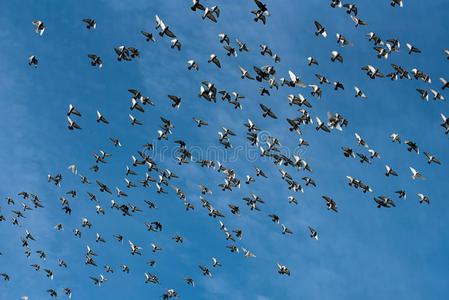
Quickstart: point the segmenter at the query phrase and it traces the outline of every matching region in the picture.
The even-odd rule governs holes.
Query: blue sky
[[[20,208],[18,192],[23,190],[38,194],[45,204],[45,209],[29,212],[18,228],[9,221],[0,223],[0,271],[10,274],[11,282],[0,282],[0,299],[48,299],[47,288],[73,288],[73,299],[157,299],[168,288],[175,288],[184,299],[441,299],[449,293],[449,244],[447,198],[448,138],[441,127],[440,113],[449,114],[446,102],[421,101],[415,88],[440,88],[439,77],[449,77],[443,49],[449,47],[446,1],[405,1],[405,8],[392,8],[387,1],[357,1],[360,16],[370,26],[356,28],[343,9],[332,9],[327,0],[267,1],[271,14],[266,26],[253,22],[250,12],[256,6],[250,1],[207,1],[207,5],[219,4],[222,13],[217,24],[202,20],[200,13],[191,12],[188,0],[144,1],[26,1],[1,2],[0,36],[2,40],[0,122],[1,197],[12,196],[16,201],[16,208],[2,202],[0,213],[10,218],[12,209]],[[346,90],[336,92],[326,86],[321,100],[310,98],[313,104],[312,115],[325,119],[327,112],[338,112],[350,121],[344,132],[317,133],[312,125],[304,127],[303,135],[312,146],[300,153],[314,169],[312,175],[289,168],[289,172],[298,180],[305,175],[313,177],[318,186],[297,194],[288,190],[278,173],[278,167],[263,159],[249,160],[243,151],[226,150],[225,166],[235,169],[239,178],[255,174],[254,166],[262,168],[270,177],[232,192],[223,192],[216,186],[223,181],[223,175],[192,163],[179,167],[168,153],[159,163],[179,175],[172,183],[182,188],[196,208],[188,213],[172,191],[164,196],[140,188],[129,191],[129,202],[145,207],[143,200],[152,199],[159,208],[126,218],[108,208],[111,199],[122,201],[114,196],[101,194],[95,185],[83,186],[66,168],[72,163],[93,182],[97,179],[123,189],[125,168],[144,143],[156,140],[160,115],[172,120],[175,125],[170,141],[158,142],[158,149],[175,149],[174,139],[184,139],[191,146],[202,148],[202,159],[213,149],[220,149],[217,132],[224,126],[238,133],[231,142],[248,150],[243,124],[249,117],[263,130],[279,138],[283,146],[294,152],[299,136],[288,131],[285,118],[298,116],[296,110],[288,105],[287,95],[291,93],[309,95],[309,90],[282,88],[268,97],[257,94],[260,84],[240,79],[239,66],[249,69],[254,65],[274,64],[272,59],[259,55],[260,43],[268,44],[283,60],[275,66],[280,78],[292,70],[308,83],[316,83],[315,72],[343,82]],[[215,192],[207,198],[227,215],[224,221],[229,229],[242,228],[245,236],[238,244],[254,252],[257,257],[251,260],[229,252],[223,233],[200,205],[198,184],[208,185]],[[377,65],[385,74],[391,70],[390,63],[400,64],[409,70],[416,66],[432,76],[432,85],[419,81],[370,80],[359,68],[367,64]],[[197,98],[202,79],[214,82],[219,89],[234,90],[245,96],[242,112],[219,100],[215,105]],[[141,29],[155,33],[154,17],[158,13],[182,41],[182,51],[172,50],[167,37],[149,45],[140,34]],[[382,157],[368,166],[342,156],[340,147],[349,146],[360,152],[365,150],[355,144],[354,132],[359,133]],[[385,40],[394,37],[401,41],[402,50],[387,60],[378,60],[364,34],[372,30]],[[128,118],[130,99],[129,88],[139,89],[157,104],[143,113],[132,112],[145,126],[131,127]],[[442,162],[441,166],[427,164],[425,156],[407,152],[406,146],[391,143],[388,137],[393,132],[417,142],[421,149],[435,154]],[[217,37],[222,32],[246,42],[251,50],[234,58],[227,57]],[[38,240],[31,244],[33,251],[43,249],[49,254],[46,262],[40,262],[35,253],[29,260],[23,255],[20,240],[28,228]],[[117,62],[113,48],[122,44],[139,48],[142,57],[131,62]],[[84,114],[79,120],[82,131],[67,131],[65,112],[71,102]],[[249,211],[241,199],[253,191],[267,201],[259,213]],[[88,170],[94,161],[93,154],[102,148],[113,155],[97,175]],[[115,242],[111,236],[117,232],[144,248],[142,257],[131,257],[128,245]],[[361,179],[374,188],[374,193],[367,195],[347,186],[346,174]],[[72,216],[66,216],[60,208],[59,197],[74,188],[78,190],[78,198],[71,200]],[[395,199],[395,209],[376,209],[372,197],[385,194]],[[84,266],[84,253],[87,243],[99,254],[97,268]],[[197,265],[210,265],[213,255],[222,262],[223,268],[213,269],[211,279],[202,276]],[[266,216],[275,212],[295,234],[286,237]],[[106,209],[106,216],[96,216],[94,204],[87,199],[87,191],[95,192]],[[93,222],[92,230],[83,230],[82,240],[73,236],[72,229],[80,226],[84,216]],[[142,222],[160,220],[165,227],[162,233],[147,233]],[[265,103],[279,116],[279,120],[262,119],[258,103]],[[35,272],[29,265],[37,262],[56,271],[52,282],[42,272]],[[60,172],[65,176],[61,188],[46,183],[47,174]],[[333,196],[339,208],[339,214],[328,212],[321,195]],[[328,39],[314,37],[314,19],[327,26]],[[94,52],[104,60],[102,70],[91,68],[87,56]],[[161,285],[144,285],[144,271],[158,274]],[[48,27],[41,38],[34,31],[31,21],[42,19]],[[182,96],[182,107],[175,112],[170,105],[167,94]],[[110,280],[100,288],[94,286],[88,277],[105,274]],[[98,24],[96,31],[87,31],[80,19],[94,17]],[[353,45],[342,49],[335,41],[337,31],[346,36]],[[95,123],[95,112],[98,108],[112,123],[108,126]],[[340,50],[345,60],[343,64],[329,62],[331,50]],[[409,165],[422,172],[427,180],[414,182],[410,176]],[[287,265],[293,273],[290,277],[277,275],[276,262]],[[365,102],[354,98],[353,85],[359,86],[369,96]],[[212,52],[219,56],[223,66],[220,70],[206,62]],[[423,50],[421,55],[407,55],[405,45],[408,41]],[[384,164],[390,164],[401,175],[396,178],[385,178]],[[187,71],[187,59],[194,59],[200,63],[200,72]],[[239,204],[242,212],[240,217],[230,215],[227,203]],[[416,193],[424,193],[432,199],[429,206],[419,204]],[[191,120],[193,116],[206,120],[211,125],[198,129]],[[32,53],[40,59],[37,69],[28,67],[27,59]],[[320,241],[309,239],[308,225],[318,229]],[[107,139],[112,136],[119,137],[124,147],[115,149]],[[402,188],[408,192],[407,200],[397,199],[393,192]],[[320,66],[307,67],[307,56],[317,57]],[[178,233],[185,238],[184,245],[177,245],[170,239]],[[152,241],[162,246],[163,251],[153,254],[149,248]],[[197,286],[192,288],[182,281],[187,275],[194,278]],[[286,198],[294,194],[299,199],[299,206],[291,206]],[[64,258],[69,264],[68,270],[57,267],[58,258]],[[94,243],[97,231],[108,240],[106,244]],[[130,274],[121,273],[119,266],[122,262],[130,266]],[[102,265],[112,265],[116,273],[106,275]],[[65,229],[59,232],[52,227],[63,222]],[[144,264],[154,258],[158,263],[152,268]]]

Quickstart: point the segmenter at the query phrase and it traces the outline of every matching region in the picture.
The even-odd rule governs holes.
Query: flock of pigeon
[[[130,154],[131,161],[127,162],[123,187],[113,186],[104,182],[101,177],[103,165],[113,158],[114,153],[101,150],[93,156],[91,170],[80,171],[75,164],[68,166],[67,175],[63,172],[48,175],[47,181],[60,189],[60,203],[63,214],[72,215],[71,201],[78,197],[88,197],[99,217],[94,220],[83,218],[77,228],[68,228],[84,245],[92,241],[97,247],[85,246],[84,261],[68,261],[59,257],[59,268],[68,268],[72,264],[84,264],[91,268],[90,280],[98,287],[108,284],[108,277],[113,276],[116,267],[126,273],[132,272],[125,262],[119,266],[97,265],[101,244],[110,238],[97,232],[95,241],[83,240],[84,231],[95,230],[95,223],[101,222],[103,216],[117,212],[125,217],[131,217],[156,208],[156,202],[148,200],[132,203],[127,198],[129,189],[154,189],[162,198],[174,193],[187,212],[199,208],[212,218],[228,243],[227,250],[235,254],[242,253],[247,259],[257,259],[257,253],[240,245],[243,238],[243,230],[238,228],[230,229],[226,226],[226,218],[239,216],[245,204],[250,211],[262,213],[265,200],[259,195],[253,192],[242,198],[242,204],[229,204],[229,213],[218,209],[212,200],[208,199],[218,191],[233,191],[252,184],[260,178],[268,177],[266,171],[256,167],[253,174],[242,174],[218,161],[195,158],[189,149],[189,141],[176,140],[176,162],[179,167],[192,163],[208,172],[223,175],[223,181],[217,188],[199,184],[200,199],[192,199],[177,185],[181,180],[174,171],[165,167],[150,154],[158,142],[167,144],[176,128],[176,120],[160,117],[160,126],[154,141]],[[336,91],[346,88],[340,81],[331,82],[325,75],[316,74],[316,82],[306,83],[291,70],[285,77],[278,76],[275,65],[281,63],[281,56],[273,52],[268,45],[262,44],[259,49],[260,55],[272,58],[273,64],[261,66],[253,66],[251,70],[240,67],[241,79],[260,83],[260,97],[269,96],[280,88],[293,90],[288,97],[288,104],[300,113],[297,117],[282,119],[276,112],[276,108],[263,103],[259,103],[261,118],[270,118],[280,126],[288,124],[288,130],[297,134],[300,147],[308,147],[309,143],[302,134],[302,127],[313,126],[317,133],[330,134],[335,130],[342,131],[348,127],[350,120],[338,113],[328,113],[326,121],[308,111],[325,92],[326,86],[330,86]],[[218,134],[218,144],[225,149],[233,149],[232,138],[243,131],[249,143],[260,150],[259,155],[272,161],[280,176],[292,194],[316,187],[317,183],[313,178],[313,169],[306,160],[298,155],[286,156],[280,152],[281,142],[279,138],[271,136],[261,142],[259,135],[261,129],[249,118],[239,131],[223,128]],[[417,87],[418,96],[427,102],[431,96],[436,101],[444,101],[443,90],[449,88],[449,82],[441,77],[441,88],[431,87],[432,79],[430,75],[417,68],[409,70],[397,64],[391,64],[391,70],[381,70],[371,65],[362,66],[361,71],[374,81],[386,77],[393,81],[412,80],[421,81],[430,86],[426,89]],[[10,222],[14,225],[20,225],[23,218],[45,208],[46,203],[37,195],[29,191],[21,191],[16,195],[6,197],[6,204],[12,208],[9,214],[0,213],[0,222]],[[406,42],[404,52],[401,42],[396,38],[383,39],[374,32],[367,32],[367,43],[371,44],[377,58],[388,60],[391,56],[408,55],[422,55],[418,46]],[[20,243],[25,255],[30,261],[30,267],[39,272],[43,272],[50,281],[58,275],[58,270],[46,266],[46,249],[34,249],[33,242],[40,237],[33,235],[29,229],[25,229]],[[207,102],[216,103],[218,98],[230,104],[236,109],[243,110],[242,100],[246,97],[235,91],[220,90],[214,82],[204,81],[200,83],[198,97]],[[354,133],[355,147],[343,145],[341,149],[343,157],[359,160],[361,164],[372,164],[374,160],[381,160],[381,154],[369,146],[367,141],[358,133]],[[348,185],[366,194],[372,192],[374,204],[377,208],[391,208],[396,206],[397,199],[405,199],[409,196],[404,189],[398,189],[395,196],[375,194],[369,183],[347,175]],[[181,52],[183,41],[179,40],[175,32],[160,16],[155,15],[155,31],[141,31],[142,38],[147,42],[153,43],[166,38],[170,40],[171,48]],[[138,116],[157,104],[141,91],[130,88],[129,122],[133,126],[145,126]],[[237,38],[234,44],[229,34],[221,33],[216,41],[222,45],[226,56],[235,57],[244,52],[254,52],[249,45]],[[114,242],[129,246],[129,254],[143,256],[163,250],[163,246],[153,243],[149,249],[128,239],[125,232],[113,235]],[[218,6],[207,7],[201,0],[192,0],[191,10],[207,22],[219,22],[221,12]],[[202,262],[198,264],[198,273],[185,276],[185,283],[193,287],[197,276],[213,277],[213,272],[222,265],[216,257],[212,257],[210,263]],[[367,21],[361,19],[356,5],[338,0],[332,0],[330,6],[336,9],[344,9],[359,30],[368,25]],[[69,103],[66,116],[68,130],[75,131],[83,129],[83,112]],[[141,52],[135,47],[121,45],[113,48],[118,62],[125,62],[140,58]],[[269,22],[270,12],[268,6],[260,0],[254,0],[253,20],[261,26]],[[403,140],[397,132],[384,137],[394,143],[405,145],[407,151],[421,154],[421,148],[411,139]],[[82,186],[90,189],[86,194],[80,194],[77,188],[63,190],[65,175],[78,177]],[[292,234],[294,230],[288,227],[274,211],[266,215],[273,223],[279,226],[282,234]],[[65,296],[70,298],[77,293],[70,286],[60,290],[53,288],[47,290],[49,296],[55,298]],[[317,38],[330,38],[328,30],[322,22],[316,21],[311,26]],[[165,226],[159,221],[148,221],[141,225],[149,232],[162,232]],[[281,262],[273,263],[273,269],[281,276],[290,276],[295,272]],[[331,196],[323,195],[324,204],[330,212],[339,213],[337,202]],[[99,55],[92,53],[87,56],[92,67],[101,69],[104,62]],[[158,274],[146,271],[141,277],[147,284],[159,284]],[[170,94],[166,95],[173,109],[180,109],[183,100],[180,96]],[[32,21],[37,34],[43,37],[46,30],[45,20]],[[167,299],[181,297],[176,290],[165,283],[166,288],[162,298]],[[186,63],[186,67],[193,72],[201,72],[200,62],[190,58]],[[344,63],[345,59],[340,51],[331,51],[330,63]],[[449,117],[441,113],[442,134],[449,135]],[[343,34],[336,33],[336,41],[342,48],[352,44]],[[410,176],[412,180],[423,180],[425,175],[410,165]],[[94,18],[81,19],[87,30],[96,30],[97,24]],[[428,164],[440,165],[441,161],[431,153],[423,151]],[[206,62],[221,68],[220,54],[211,54]],[[385,177],[400,176],[392,165],[385,163]],[[96,122],[108,125],[111,120],[96,109]],[[117,152],[123,145],[118,137],[110,137],[108,141]],[[210,125],[209,121],[191,116],[194,123],[198,128]],[[430,204],[430,198],[423,192],[415,195],[419,203]],[[39,68],[39,56],[30,55],[28,62],[31,67]],[[354,97],[364,99],[368,97],[359,87],[354,86]],[[318,232],[312,225],[308,227],[310,238],[318,240]],[[1,278],[5,281],[14,280],[14,274],[0,273]],[[403,0],[391,0],[391,7],[403,7]],[[177,234],[172,237],[174,243],[183,244],[183,236]],[[320,64],[315,57],[307,57],[308,66]],[[287,201],[293,205],[298,204],[296,196],[290,196]],[[122,200],[106,202],[105,198],[113,195]],[[442,59],[449,59],[449,49],[443,49]],[[64,230],[64,223],[54,225],[54,230]],[[291,170],[299,170],[303,175],[298,178]],[[149,260],[148,267],[155,266],[156,260]],[[303,89],[303,93],[293,94],[294,89]]]

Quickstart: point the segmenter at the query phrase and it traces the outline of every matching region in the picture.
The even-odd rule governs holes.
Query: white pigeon
[[[417,170],[412,167],[409,167],[411,172],[412,172],[412,178],[413,180],[418,179],[425,179]]]
[[[75,164],[72,164],[68,166],[68,170],[69,170],[74,174],[76,175],[77,173],[77,168]]]

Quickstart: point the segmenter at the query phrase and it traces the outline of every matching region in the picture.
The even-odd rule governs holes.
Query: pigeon
[[[408,140],[403,142],[405,143],[403,144],[407,145],[407,150],[410,152],[414,151],[417,155],[418,154],[420,153],[418,145],[415,142]]]
[[[105,124],[109,124],[109,122],[98,110],[96,111],[97,117],[96,122],[99,123],[101,122]]]
[[[82,20],[86,25],[86,28],[89,29],[96,29],[96,23],[95,19],[90,18],[86,18]]]
[[[189,8],[193,11],[200,10],[204,11],[206,9],[205,6],[203,6],[200,2],[200,0],[192,0],[192,6]]]
[[[153,34],[149,32],[143,31],[141,31],[141,34],[144,36],[146,41],[148,42],[152,41],[150,42],[155,42],[155,39]]]
[[[210,8],[206,7],[203,14],[202,19],[208,18],[210,20],[216,23],[217,23],[217,20],[220,15],[220,10],[218,6],[213,6]]]
[[[319,65],[318,61],[316,59],[312,57],[308,57],[308,66],[315,65]]]
[[[329,128],[330,127],[327,127],[325,123],[321,121],[322,120],[318,117],[316,117],[316,121],[317,125],[315,129],[318,131],[321,130],[326,132],[329,133],[331,132]]]
[[[322,26],[318,21],[314,21],[314,22],[316,29],[315,34],[316,36],[320,36],[320,35],[324,37],[325,38],[327,37],[327,33],[325,29],[326,28]]]
[[[343,63],[343,58],[341,54],[337,51],[332,51],[331,54],[331,60],[332,62],[339,61],[341,63]]]
[[[407,48],[409,49],[408,54],[417,53],[421,53],[421,50],[414,46],[409,43],[406,43]]]
[[[143,123],[141,122],[136,118],[130,114],[128,114],[129,117],[131,121],[131,124],[132,126],[137,125],[143,125]]]
[[[444,96],[442,95],[437,91],[433,89],[430,89],[431,92],[433,96],[433,100],[437,100],[441,101],[445,100]]]
[[[241,67],[240,66],[241,77],[242,79],[246,78],[250,80],[254,80],[254,79],[249,72],[245,69]]]
[[[69,104],[69,107],[67,112],[67,116],[75,115],[76,116],[81,117],[81,113],[78,111],[76,107],[71,104]]]
[[[67,116],[68,125],[68,129],[71,130],[77,129],[81,129],[81,127],[74,121],[69,117],[71,116]]]
[[[403,7],[403,0],[391,0],[390,4],[392,7],[396,7],[397,6],[401,8]]]
[[[349,45],[350,45],[350,43],[346,38],[346,37],[339,33],[336,33],[337,42],[339,45],[340,43],[342,47]]]
[[[366,26],[369,24],[367,23],[361,19],[358,18],[353,15],[351,15],[351,19],[355,24],[356,29],[359,26]]]
[[[263,104],[259,104],[260,107],[263,113],[262,115],[264,118],[268,116],[274,119],[277,119],[277,116],[272,112],[270,108]]]
[[[398,196],[401,200],[401,198],[406,199],[406,192],[404,190],[401,190],[394,192],[399,195]]]
[[[428,152],[424,152],[424,153],[427,158],[427,162],[429,165],[433,163],[440,165],[441,165],[441,164],[440,160],[430,153]]]
[[[188,66],[188,70],[192,70],[192,69],[197,71],[199,70],[199,66],[198,63],[193,60],[190,60],[187,62]]]
[[[307,86],[300,80],[298,76],[293,73],[293,72],[289,70],[288,72],[289,74],[290,80],[291,78],[291,83],[293,87],[296,86],[303,87],[303,88]]]
[[[181,104],[181,98],[175,95],[168,95],[168,97],[172,102],[171,106],[176,109],[180,109],[179,108]]]
[[[341,8],[343,4],[341,0],[331,0],[331,2],[330,6],[333,8]]]
[[[239,51],[242,52],[249,52],[250,50],[246,44],[246,43],[243,42],[238,39],[236,39],[236,42],[238,46]]]
[[[413,180],[418,179],[425,179],[417,170],[412,167],[409,167],[411,172],[412,172],[412,178]]]
[[[211,62],[215,64],[218,68],[221,68],[221,64],[218,58],[215,54],[211,54],[209,59],[208,62],[208,63],[212,63]]]
[[[228,35],[223,33],[220,33],[219,36],[219,42],[222,43],[227,43],[225,44],[230,45],[230,39]]]
[[[441,83],[444,85],[440,88],[443,90],[446,90],[444,89],[449,88],[449,82],[443,78],[439,78]]]
[[[395,133],[393,133],[390,135],[390,139],[391,139],[393,143],[396,142],[400,144],[401,142],[401,140],[399,134]]]
[[[358,12],[357,6],[355,4],[349,3],[347,3],[342,6],[347,9],[346,12],[348,14],[354,14],[352,15],[356,16]]]
[[[369,147],[368,145],[362,137],[357,133],[355,133],[356,140],[358,145],[359,145],[363,146],[367,148]]]
[[[381,196],[377,197],[374,197],[374,201],[377,203],[377,208],[382,208],[380,207],[389,208],[394,207],[396,206],[394,202],[394,201],[389,198],[385,196]]]
[[[385,176],[387,176],[387,177],[391,175],[392,176],[398,176],[398,173],[394,170],[388,165],[385,165],[386,171]]]
[[[309,227],[310,237],[313,239],[318,240],[318,235],[317,231],[313,228],[309,226],[308,229]]]
[[[449,117],[448,119],[445,115],[441,113],[440,115],[442,120],[442,123],[440,124],[445,130],[445,134],[448,135],[449,133]]]
[[[95,54],[88,54],[88,56],[91,60],[90,62],[91,66],[95,67],[96,65],[98,68],[102,68],[103,64],[103,63],[101,58]]]
[[[197,118],[192,118],[193,120],[197,125],[197,127],[207,126],[208,124],[209,123],[205,121]]]
[[[179,51],[181,51],[181,46],[182,48],[181,42],[177,39],[175,38],[170,40],[171,46],[172,49],[176,48]]]
[[[35,20],[31,23],[35,26],[35,32],[41,36],[42,36],[46,28],[46,26],[45,26],[43,21],[39,20]]]
[[[417,195],[419,199],[420,204],[424,203],[429,204],[430,204],[430,200],[429,197],[421,193],[417,193]]]
[[[156,22],[156,26],[155,28],[160,30],[159,33],[159,34],[162,38],[165,35],[171,38],[176,38],[176,36],[169,28],[164,22],[157,14],[155,17]]]
[[[284,275],[290,276],[291,274],[290,270],[284,265],[280,265],[282,264],[277,263],[278,271],[279,274]]]
[[[36,69],[39,61],[35,55],[31,55],[28,59],[28,65],[30,66],[34,66]]]
[[[326,201],[326,205],[329,211],[330,210],[331,210],[335,212],[338,212],[337,206],[335,201],[330,197],[328,196],[322,196],[322,198]]]
[[[249,258],[254,258],[257,256],[254,253],[242,247],[242,250],[244,254],[244,257]]]
[[[362,99],[367,98],[367,97],[363,91],[361,90],[356,86],[354,86],[355,92],[355,98],[361,97],[360,98]]]
[[[424,100],[428,101],[429,99],[429,95],[427,90],[420,89],[416,89],[416,90],[420,95],[421,99]]]

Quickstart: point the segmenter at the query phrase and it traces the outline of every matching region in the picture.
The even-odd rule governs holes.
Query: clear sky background
[[[0,282],[0,299],[9,300],[28,295],[31,300],[48,299],[47,288],[55,288],[61,295],[64,287],[72,287],[74,299],[158,299],[167,288],[175,288],[183,299],[444,299],[449,293],[449,211],[447,207],[449,143],[441,125],[440,112],[449,115],[447,102],[421,101],[415,88],[441,88],[438,77],[448,78],[448,62],[442,50],[449,47],[447,1],[405,1],[405,8],[392,8],[387,1],[357,1],[359,16],[370,26],[357,28],[343,9],[331,9],[328,0],[266,1],[271,13],[266,26],[252,20],[253,1],[206,1],[207,5],[219,5],[222,13],[217,24],[202,19],[199,12],[191,12],[188,0],[6,1],[0,2],[0,38],[2,42],[0,77],[0,196],[16,199],[15,208],[2,201],[0,213],[9,219],[0,224],[0,271],[10,274],[11,282]],[[298,116],[296,110],[288,105],[287,94],[311,95],[309,90],[282,88],[267,97],[258,95],[259,83],[240,79],[239,65],[248,68],[274,63],[272,59],[259,54],[260,43],[268,44],[283,59],[276,67],[279,79],[292,70],[308,83],[316,83],[315,72],[345,84],[345,90],[336,92],[329,86],[325,87],[321,101],[310,97],[313,107],[311,114],[326,120],[326,112],[338,112],[350,121],[344,132],[316,132],[313,125],[304,127],[304,137],[312,145],[301,153],[314,170],[311,174],[287,168],[297,180],[306,175],[315,179],[318,188],[306,188],[304,194],[290,192],[272,162],[260,159],[250,161],[244,151],[251,151],[245,138],[244,122],[249,118],[293,152],[300,138],[289,130],[284,118]],[[132,164],[131,157],[145,142],[154,142],[168,150],[158,163],[180,175],[171,182],[182,188],[196,208],[188,213],[172,191],[163,196],[141,188],[128,191],[129,200],[101,194],[94,184],[84,185],[66,169],[72,162],[92,183],[96,179],[126,189],[124,181],[125,167]],[[207,149],[221,149],[217,133],[222,127],[230,128],[238,134],[230,142],[247,150],[236,153],[229,149],[222,160],[227,167],[234,168],[241,179],[250,174],[255,177],[254,166],[262,168],[270,177],[231,192],[223,192],[216,186],[223,181],[223,175],[193,163],[179,167],[169,153],[176,147],[173,140],[180,139],[204,150],[198,155],[204,159],[215,159]],[[205,184],[214,190],[208,199],[226,214],[224,221],[229,229],[242,228],[244,237],[237,244],[254,252],[257,257],[252,259],[228,252],[223,232],[200,205],[198,184]],[[432,85],[417,80],[392,82],[388,79],[370,80],[360,68],[367,64],[375,65],[385,73],[391,72],[390,63],[400,64],[409,70],[416,67],[431,75]],[[197,97],[201,80],[213,81],[220,90],[237,91],[245,97],[242,112],[219,100],[215,105]],[[169,39],[156,36],[156,43],[146,43],[140,30],[154,32],[154,17],[158,13],[181,40],[182,52],[170,49]],[[367,151],[355,143],[354,132],[359,133],[382,157],[369,166],[343,156],[339,147],[349,146],[360,152]],[[17,193],[23,190],[38,194],[46,209],[27,212],[19,227],[11,224],[11,210],[21,208]],[[387,60],[379,60],[365,34],[374,30],[382,39],[396,38],[401,41],[402,50]],[[156,107],[146,107],[146,113],[132,112],[145,126],[131,127],[128,117],[130,102],[129,88],[139,89],[156,103]],[[425,156],[408,152],[405,145],[392,144],[388,136],[394,132],[417,142],[421,149],[435,154],[442,162],[441,166],[427,164]],[[108,208],[111,199],[133,203],[145,209],[144,199],[155,201],[159,207],[127,218]],[[245,42],[252,51],[228,58],[217,37],[222,31]],[[32,251],[44,249],[49,257],[44,263],[34,254],[29,260],[24,256],[20,240],[28,228],[38,240],[31,243]],[[132,46],[140,49],[141,57],[131,62],[117,62],[113,48],[120,45]],[[65,113],[70,102],[84,114],[78,121],[83,130],[72,132],[67,129]],[[169,141],[156,142],[160,115],[172,120],[175,127]],[[251,192],[260,195],[266,202],[261,212],[248,211],[242,199]],[[101,149],[113,154],[97,175],[88,169],[94,162],[93,154]],[[128,245],[117,243],[111,236],[117,232],[144,248],[142,257],[131,256]],[[361,179],[373,187],[374,194],[365,194],[347,186],[346,174]],[[58,198],[75,187],[79,197],[71,200],[72,216],[64,215]],[[223,263],[210,279],[202,276],[198,265],[210,265],[212,255]],[[377,209],[372,197],[385,194],[395,200],[397,208]],[[99,254],[97,268],[84,265],[84,253],[87,243]],[[266,216],[275,212],[295,234],[287,236]],[[82,240],[73,236],[72,229],[80,226],[84,216],[93,222],[93,229],[83,231]],[[34,262],[55,270],[53,282],[28,266]],[[106,210],[106,216],[97,216],[94,202],[88,200],[87,191],[95,192]],[[263,102],[272,108],[280,120],[262,119],[258,104]],[[162,233],[148,233],[142,222],[160,220],[165,227]],[[65,176],[60,189],[46,182],[47,174],[60,172]],[[314,19],[327,26],[328,39],[314,37]],[[327,210],[321,195],[333,196],[339,208],[338,215]],[[161,285],[144,285],[144,271],[158,274]],[[43,36],[36,35],[31,22],[36,19],[44,20],[47,28]],[[104,64],[101,70],[90,67],[88,53],[100,55]],[[182,107],[176,111],[171,108],[167,94],[182,96]],[[110,280],[100,288],[93,285],[89,277],[105,274]],[[334,39],[337,31],[347,37],[352,45],[341,49]],[[89,32],[80,20],[88,17],[97,19],[97,29]],[[385,178],[384,164],[390,164],[401,175],[396,178]],[[211,52],[221,58],[222,70],[206,63]],[[293,274],[289,278],[277,273],[276,262],[287,265]],[[407,41],[422,49],[422,54],[408,56],[405,47]],[[365,102],[354,98],[353,85],[359,86],[369,97]],[[111,125],[97,124],[94,119],[97,108],[109,119]],[[331,50],[339,50],[344,57],[344,64],[330,62]],[[422,172],[426,181],[412,181],[409,165]],[[200,65],[200,72],[187,71],[187,59],[195,59]],[[238,204],[242,211],[240,217],[230,215],[228,203]],[[27,66],[27,58],[34,53],[40,61],[37,69]],[[207,120],[210,126],[198,129],[192,120],[193,116]],[[427,194],[431,205],[419,204],[416,193]],[[115,149],[107,138],[119,137],[124,147]],[[319,231],[319,242],[310,238],[307,225]],[[307,56],[317,57],[320,66],[307,67]],[[407,200],[397,199],[394,190],[407,190]],[[183,282],[185,276],[192,276],[196,282],[194,289]],[[184,245],[177,244],[170,238],[177,234],[184,236]],[[58,268],[58,258],[63,258],[70,264],[68,269]],[[291,195],[298,197],[299,205],[291,206],[286,199]],[[106,244],[94,243],[97,231],[107,240]],[[153,255],[150,248],[152,241],[164,249]],[[130,265],[130,274],[121,273],[120,263]],[[103,265],[111,265],[116,273],[106,274]],[[145,264],[149,258],[158,261],[153,269]],[[58,223],[64,223],[64,231],[52,229]],[[139,171],[139,180],[144,174],[142,167]]]

